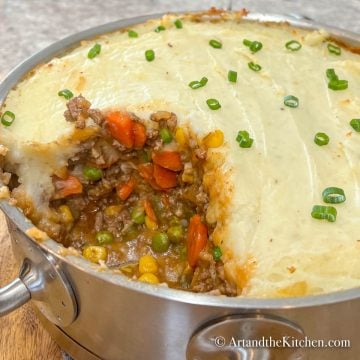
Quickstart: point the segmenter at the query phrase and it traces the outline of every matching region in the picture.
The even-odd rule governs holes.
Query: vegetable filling
[[[188,129],[177,126],[177,116],[173,113],[161,111],[152,114],[149,120],[143,121],[131,113],[122,111],[102,112],[90,108],[91,104],[80,95],[67,102],[68,110],[65,114],[67,120],[75,122],[77,128],[87,128],[89,118],[99,130],[89,139],[81,145],[81,149],[69,162],[67,167],[53,176],[55,193],[50,204],[54,219],[51,224],[36,224],[53,238],[67,247],[71,246],[81,251],[84,257],[94,263],[105,264],[110,268],[119,269],[130,278],[151,283],[167,283],[169,287],[199,292],[207,292],[237,296],[236,286],[225,280],[221,249],[212,242],[212,233],[216,225],[207,223],[205,216],[209,199],[202,182],[208,148],[222,146],[223,134],[218,130],[209,134],[200,142]]]

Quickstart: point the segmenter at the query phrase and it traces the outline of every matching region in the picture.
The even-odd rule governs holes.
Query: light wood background
[[[34,312],[29,304],[25,304],[23,307],[4,317],[0,318],[0,360],[59,360],[63,359],[60,349],[53,341],[39,322]],[[12,252],[10,240],[4,215],[0,211],[0,287],[8,283],[16,277],[19,270],[19,266],[16,262]]]

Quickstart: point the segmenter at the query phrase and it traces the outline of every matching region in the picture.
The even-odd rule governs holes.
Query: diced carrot
[[[55,197],[56,199],[60,199],[71,195],[76,194],[82,193],[83,188],[81,183],[79,179],[77,177],[69,175],[66,179],[60,179],[55,181],[54,184],[56,190]]]
[[[138,169],[140,176],[142,176],[145,180],[149,181],[149,180],[153,179],[153,175],[154,169],[153,164],[147,163],[142,164],[138,165]]]
[[[157,219],[151,203],[148,199],[145,199],[143,204],[144,206],[145,212],[146,214],[152,221],[157,222]]]
[[[156,164],[154,166],[154,178],[156,183],[160,188],[165,189],[172,188],[176,186],[177,184],[177,174],[174,172],[170,170],[164,168]]]
[[[134,148],[137,149],[141,149],[145,145],[146,139],[146,130],[144,125],[138,122],[133,122],[133,126],[134,144]]]
[[[187,244],[188,248],[187,249],[188,261],[191,267],[195,267],[198,261],[200,253],[206,245],[208,238],[207,231],[207,227],[201,220],[200,216],[196,213],[190,220],[188,231],[187,240]]]
[[[117,185],[116,190],[117,194],[121,200],[125,201],[131,194],[133,191],[136,185],[136,181],[134,179],[130,179],[128,182],[119,184]]]
[[[133,148],[134,144],[133,123],[134,123],[129,114],[124,112],[114,112],[107,114],[106,119],[108,126],[111,135],[123,145],[127,148]]]
[[[183,164],[179,153],[174,151],[160,151],[158,152],[154,152],[152,155],[153,162],[158,165],[159,165],[164,168],[174,171],[179,171],[183,169]]]

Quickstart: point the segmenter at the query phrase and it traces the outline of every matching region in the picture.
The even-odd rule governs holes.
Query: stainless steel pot
[[[171,360],[194,359],[340,359],[359,359],[360,346],[358,333],[360,329],[360,288],[325,295],[283,299],[256,299],[219,297],[191,293],[130,281],[125,277],[106,271],[99,272],[81,257],[61,255],[61,247],[51,239],[37,244],[24,233],[32,226],[20,211],[2,200],[0,207],[5,213],[10,231],[14,253],[22,264],[19,277],[0,291],[0,316],[9,313],[31,299],[37,306],[39,316],[60,346],[78,360],[104,359],[108,360],[143,359]],[[4,100],[9,90],[18,83],[23,76],[35,66],[73,48],[81,40],[145,21],[151,16],[118,21],[91,29],[69,37],[49,47],[33,56],[13,70],[0,86],[0,103]],[[298,27],[314,29],[325,28],[336,38],[354,46],[360,47],[359,35],[289,16],[250,14],[246,21],[286,21]],[[261,339],[268,340],[269,347],[247,348],[244,339]],[[342,344],[345,348],[330,348],[329,340],[349,340]],[[309,348],[311,340],[322,340],[327,347],[321,348]],[[282,340],[283,348],[275,348],[275,340]],[[300,340],[309,347],[292,347],[287,345],[301,345]]]

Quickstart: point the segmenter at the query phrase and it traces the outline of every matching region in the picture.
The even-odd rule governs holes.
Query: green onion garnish
[[[261,70],[263,68],[258,64],[253,63],[255,62],[249,62],[248,65],[248,67],[252,70],[257,72]]]
[[[150,62],[154,60],[155,58],[155,54],[153,50],[151,49],[145,51],[145,56],[146,60]]]
[[[244,131],[239,131],[237,136],[236,139],[236,140],[241,148],[249,148],[251,147],[253,143],[253,139],[252,139],[247,131],[243,130]]]
[[[220,247],[219,246],[215,246],[213,249],[213,259],[217,262],[221,260],[222,252]]]
[[[329,139],[330,140],[328,135],[324,133],[320,132],[316,133],[316,134],[314,138],[314,142],[318,145],[320,146],[327,145],[329,143]]]
[[[237,72],[232,70],[229,70],[228,73],[228,80],[231,82],[236,83],[237,81]]]
[[[182,21],[179,19],[177,19],[174,23],[177,29],[182,29],[183,27]]]
[[[346,200],[346,197],[343,189],[336,187],[329,187],[325,189],[324,189],[322,193],[323,201],[326,203],[331,203],[335,204],[342,203]]]
[[[158,33],[162,31],[165,31],[166,29],[163,25],[159,25],[154,31]]]
[[[207,100],[206,101],[206,102],[208,106],[211,110],[217,110],[221,108],[221,105],[217,99],[209,99]]]
[[[336,74],[334,69],[330,68],[326,70],[326,75],[329,80],[328,87],[329,88],[336,91],[339,90],[344,90],[348,88],[348,81],[346,80],[340,80]]]
[[[357,132],[360,132],[360,119],[352,119],[350,122],[351,127]]]
[[[289,95],[284,97],[284,104],[289,107],[293,108],[297,108],[299,104],[299,99],[296,97],[292,95]]]
[[[328,88],[329,88],[336,91],[340,90],[344,90],[348,88],[348,81],[346,80],[330,80],[330,82],[328,84]]]
[[[193,89],[197,89],[203,87],[207,84],[208,80],[206,77],[202,77],[200,81],[192,81],[187,85]]]
[[[329,43],[327,46],[329,52],[338,56],[341,55],[341,48],[332,44]]]
[[[288,41],[285,45],[285,47],[289,50],[293,51],[297,51],[301,49],[302,45],[299,42],[295,40],[290,40],[292,41]]]
[[[332,68],[330,68],[326,70],[326,75],[329,80],[336,80],[336,81],[338,80],[338,76],[336,74],[334,69]]]
[[[71,99],[73,97],[73,93],[69,90],[68,89],[64,89],[58,92],[58,96],[62,96],[63,97],[67,100]]]
[[[313,218],[322,220],[324,219],[330,222],[334,222],[336,221],[337,211],[334,207],[330,206],[314,205],[312,209],[311,215]]]
[[[100,54],[101,50],[101,45],[97,43],[89,50],[88,54],[88,58],[91,59],[95,58],[96,56]]]
[[[166,128],[161,128],[159,132],[160,137],[163,142],[163,143],[167,144],[171,143],[173,138],[171,132]]]
[[[261,50],[263,45],[262,44],[261,42],[257,41],[252,41],[245,39],[243,40],[243,44],[249,48],[253,53],[257,52]]]
[[[212,39],[212,40],[209,41],[209,45],[213,47],[214,48],[218,49],[222,48],[222,43],[220,41]]]
[[[128,36],[131,38],[136,38],[138,37],[138,33],[133,30],[129,30],[128,32]]]
[[[5,111],[2,116],[1,119],[1,123],[5,126],[10,126],[13,122],[15,119],[15,114],[13,112],[9,111]]]

